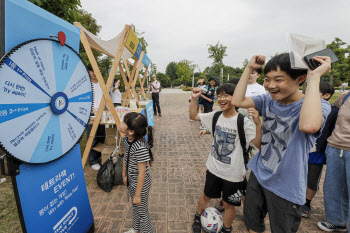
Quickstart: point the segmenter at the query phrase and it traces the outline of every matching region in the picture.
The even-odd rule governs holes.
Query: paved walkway
[[[155,160],[151,168],[151,173],[153,181],[151,190],[149,207],[151,218],[157,233],[191,233],[191,226],[198,199],[203,191],[206,167],[205,165],[212,138],[208,133],[198,140],[199,122],[189,122],[188,113],[188,103],[189,93],[170,93],[162,91],[160,98],[163,117],[155,117],[155,145],[153,151]],[[126,187],[122,186],[114,187],[110,193],[106,193],[97,187],[96,180],[96,172],[89,168],[85,172],[89,196],[95,220],[96,232],[124,232],[132,226],[132,210]],[[323,201],[323,195],[320,191],[312,202],[312,216],[308,219],[303,219],[298,232],[320,232],[316,225],[318,221],[324,220]],[[243,222],[242,207],[238,207],[233,225],[233,232],[247,232]],[[217,200],[209,202],[209,206],[214,206]]]

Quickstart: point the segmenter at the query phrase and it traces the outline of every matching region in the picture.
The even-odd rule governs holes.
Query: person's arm
[[[202,94],[201,93],[200,97],[208,101],[208,102],[212,102],[213,100],[209,98]]]
[[[197,98],[201,95],[202,91],[200,88],[193,88],[192,93],[192,98],[190,107],[189,116],[191,120],[201,121],[199,115],[197,111],[197,106],[196,101],[197,103]]]
[[[146,168],[146,162],[140,162],[142,163],[138,163],[138,170],[139,172],[138,177],[136,190],[135,195],[133,199],[133,204],[140,205],[141,203],[141,192],[144,184]]]
[[[320,77],[330,71],[331,65],[331,61],[329,57],[319,56],[313,58],[314,60],[322,64],[314,70],[308,70],[307,76],[307,80],[308,84],[306,90],[300,114],[299,125],[299,130],[305,133],[310,134],[316,133],[320,128],[322,124],[323,116],[322,112],[321,99],[319,93],[319,89]]]
[[[260,150],[261,150],[261,146],[262,132],[262,124],[260,120],[259,113],[256,109],[252,108],[249,108],[248,110],[248,114],[250,117],[251,115],[256,126],[256,137],[252,140],[251,141],[255,146],[256,147]]]
[[[265,62],[265,56],[260,55],[256,55],[251,58],[251,59],[244,70],[239,82],[238,83],[232,98],[231,104],[235,106],[242,108],[255,108],[255,104],[251,97],[245,97],[246,90],[248,83],[250,74],[251,74],[253,70],[260,68]]]

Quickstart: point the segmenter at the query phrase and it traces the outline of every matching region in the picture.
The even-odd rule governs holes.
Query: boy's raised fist
[[[193,88],[192,92],[191,96],[192,94],[192,98],[197,98],[201,95],[202,91],[202,89],[198,88]]]
[[[266,59],[265,56],[261,55],[254,55],[249,62],[247,66],[253,69],[257,69],[261,67],[263,66],[261,65],[264,65]]]
[[[330,57],[324,56],[316,56],[312,58],[321,64],[321,65],[316,68],[315,70],[310,70],[309,68],[307,76],[309,78],[315,75],[319,78],[327,73],[331,70],[331,61]]]

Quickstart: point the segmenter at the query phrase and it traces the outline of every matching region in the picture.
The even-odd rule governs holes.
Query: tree
[[[159,80],[159,83],[160,81],[162,87],[169,87],[171,86],[171,82],[169,77],[165,74],[159,72],[155,75],[157,76],[157,80]]]
[[[189,61],[185,59],[177,63],[176,68],[176,74],[178,78],[181,82],[182,84],[191,86],[192,80],[191,78],[194,70],[194,69],[196,66],[192,64],[192,61]]]
[[[155,75],[153,74],[157,74],[157,69],[156,64],[154,64],[151,60],[150,67],[151,70],[150,71],[150,76]]]
[[[350,59],[349,61],[350,46],[346,46],[347,43],[336,37],[332,43],[327,45],[327,48],[331,48],[340,60],[336,63],[334,63],[333,62],[331,71],[329,74],[325,75],[325,78],[329,78],[331,83],[336,86],[342,85],[341,84],[341,83],[348,80],[350,73]]]
[[[70,23],[78,22],[80,19],[80,14],[77,7],[81,7],[81,3],[80,0],[58,0],[54,1],[50,0],[29,0],[29,1],[47,11],[66,21]]]
[[[223,74],[222,70],[223,64],[223,60],[224,56],[227,56],[226,51],[227,47],[225,46],[224,46],[218,42],[216,45],[210,45],[209,43],[208,53],[210,54],[209,57],[214,59],[214,64],[219,64],[220,66],[220,86],[223,82]]]
[[[166,74],[170,79],[172,81],[176,80],[178,78],[176,74],[176,67],[177,63],[173,61],[174,62],[171,62],[167,65],[166,70]]]

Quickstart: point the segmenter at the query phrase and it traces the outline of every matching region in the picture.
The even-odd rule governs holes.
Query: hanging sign
[[[143,57],[142,63],[147,67],[149,67],[150,63],[150,60],[146,53],[145,53]]]
[[[127,47],[132,54],[135,54],[137,50],[139,44],[139,40],[136,34],[133,29],[130,29],[126,44],[125,46]]]

